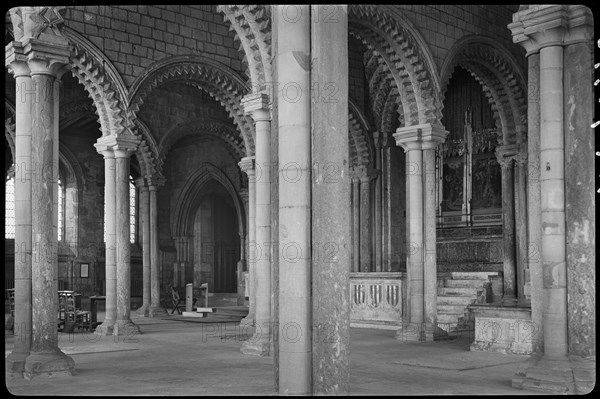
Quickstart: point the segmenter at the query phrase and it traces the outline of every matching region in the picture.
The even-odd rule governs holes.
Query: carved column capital
[[[154,175],[146,178],[147,185],[149,186],[150,190],[158,190],[158,187],[163,187],[166,182],[166,178],[160,174],[158,173]]]
[[[242,98],[241,104],[244,110],[244,113],[251,116],[255,122],[262,121],[271,121],[271,108],[269,102],[269,96],[264,93],[252,93],[247,95]]]
[[[443,143],[446,139],[448,132],[442,128],[431,124],[422,124],[420,125],[415,125],[398,128],[393,135],[397,145],[402,147],[405,151],[431,149],[436,149],[439,144]]]
[[[507,26],[512,32],[513,42],[520,44],[526,49],[528,55],[537,52],[544,47],[553,46],[562,46],[579,42],[590,42],[593,37],[593,15],[588,7],[581,5],[532,5],[525,9],[521,10],[513,14],[513,22]]]
[[[517,157],[519,152],[519,147],[515,144],[511,144],[509,145],[505,145],[497,147],[495,152],[497,161],[503,169],[513,166],[513,161],[515,161]]]
[[[12,41],[6,46],[5,53],[5,66],[8,67],[9,73],[13,74],[15,78],[19,76],[30,75],[30,70],[25,53],[23,47],[21,43],[17,41]]]
[[[135,152],[140,142],[138,138],[132,135],[127,135],[115,136],[112,135],[108,136],[104,136],[98,139],[94,146],[100,154],[106,151],[114,152],[114,156],[120,158],[127,158],[131,156],[131,154]]]
[[[256,157],[253,156],[249,157],[244,157],[238,164],[241,170],[249,176],[255,172],[255,158]]]
[[[365,183],[370,181],[374,179],[379,175],[380,171],[370,167],[366,165],[360,165],[354,168],[354,177],[355,177],[360,180],[361,183]]]
[[[141,190],[148,190],[148,186],[147,186],[144,178],[142,177],[139,178],[134,180],[134,182],[135,186]]]

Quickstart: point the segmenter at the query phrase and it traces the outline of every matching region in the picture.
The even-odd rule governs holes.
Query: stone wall
[[[179,84],[168,84],[154,89],[150,96],[146,99],[139,112],[139,117],[148,127],[158,144],[163,136],[179,125],[194,121],[200,119],[212,119],[228,121],[233,124],[224,108],[207,93],[196,88]]]
[[[413,24],[426,41],[439,71],[450,49],[462,37],[468,35],[484,35],[495,39],[507,47],[517,58],[522,69],[525,70],[526,63],[524,57],[524,51],[521,47],[513,45],[511,35],[506,27],[512,20],[512,14],[518,10],[518,6],[495,6],[467,4],[469,5],[402,5],[396,6],[400,13]]]
[[[228,176],[238,193],[240,188],[240,170],[237,162],[225,148],[221,140],[213,138],[200,137],[193,139],[185,139],[169,153],[165,162],[163,172],[166,179],[165,185],[161,187],[158,194],[159,227],[159,237],[160,245],[172,246],[171,216],[176,212],[177,202],[188,177],[202,167],[203,163],[213,164]]]
[[[223,22],[223,14],[216,12],[216,5],[201,5],[195,6],[181,5],[153,6],[149,5],[135,6],[113,6],[91,6],[67,7],[64,24],[85,36],[105,54],[115,66],[128,88],[149,64],[167,57],[195,54],[207,56],[243,74],[245,68],[242,64],[243,53],[238,50],[239,42],[234,43],[234,32],[229,31],[229,26]]]

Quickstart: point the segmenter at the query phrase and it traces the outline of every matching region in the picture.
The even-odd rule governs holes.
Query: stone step
[[[463,316],[456,314],[438,313],[437,318],[438,323],[451,324],[457,324],[460,316]]]
[[[473,279],[485,281],[488,281],[489,277],[492,276],[496,276],[499,274],[496,272],[451,272],[451,276],[453,280],[460,279]]]
[[[212,307],[228,307],[237,305],[237,293],[209,293],[208,304]]]
[[[477,295],[462,296],[458,296],[438,295],[437,300],[438,305],[462,305],[464,309],[468,305],[475,302],[477,298]]]
[[[437,307],[437,311],[438,315],[443,314],[450,314],[463,315],[465,310],[466,305],[451,305],[439,304],[438,302]]]
[[[448,279],[450,280],[445,280],[444,285],[445,288],[464,288],[483,289],[483,285],[485,282],[481,280],[471,279]]]
[[[478,288],[470,287],[439,287],[437,291],[438,296],[445,296],[443,295],[452,296],[460,296],[464,295],[468,296],[477,295],[478,291],[483,291],[482,287]]]
[[[233,306],[229,307],[221,307],[213,308],[214,314],[220,316],[238,316],[241,318],[245,317],[248,313],[249,310],[248,307],[238,306]]]

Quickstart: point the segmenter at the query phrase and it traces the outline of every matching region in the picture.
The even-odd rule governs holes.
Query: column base
[[[23,377],[28,380],[30,380],[37,376],[73,376],[75,373],[75,363],[73,359],[64,353],[57,347],[56,350],[49,352],[32,352],[26,359],[24,368]]]
[[[517,298],[514,296],[503,296],[501,300],[501,306],[516,306],[519,302],[518,298]]]
[[[134,323],[130,320],[117,320],[114,325],[113,330],[113,336],[118,336],[133,337],[131,336],[142,334],[140,329],[138,325]]]
[[[255,324],[255,315],[249,313],[247,316],[240,320],[240,325],[249,326],[254,326]]]
[[[6,357],[5,362],[5,378],[23,378],[24,369],[25,365],[26,358],[29,356],[29,352],[17,352],[13,351]]]
[[[574,357],[563,357],[555,358],[541,355],[537,355],[531,359],[535,362],[525,372],[516,374],[512,380],[512,387],[520,389],[555,394],[586,394],[592,391],[595,385],[595,362],[589,361]]]
[[[448,334],[448,333],[434,324],[417,323],[403,323],[396,332],[395,338],[400,341],[405,342],[429,342],[445,338]]]
[[[161,306],[150,306],[150,307],[148,311],[148,317],[164,317],[169,315],[165,309]]]
[[[136,314],[143,317],[148,317],[149,315],[149,313],[150,305],[143,305],[138,309],[136,310]]]
[[[94,332],[94,334],[100,336],[104,336],[113,335],[114,324],[114,320],[105,320],[104,322],[97,326]]]
[[[247,341],[244,341],[240,350],[243,354],[248,355],[265,357],[270,356],[270,351],[271,353],[272,346],[270,342],[265,342],[259,339],[255,335]]]

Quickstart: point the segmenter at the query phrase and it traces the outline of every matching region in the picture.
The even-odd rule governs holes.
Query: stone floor
[[[59,346],[75,360],[77,374],[72,377],[36,377],[32,381],[10,378],[5,381],[9,392],[15,395],[159,395],[164,396],[203,395],[274,395],[273,357],[262,358],[243,355],[240,351],[241,340],[252,331],[241,331],[238,323],[201,323],[176,317],[165,320],[141,318],[134,314],[133,320],[140,325],[142,334],[128,337],[99,337],[77,331],[71,334],[59,333]],[[394,331],[351,328],[351,377],[350,394],[355,395],[426,395],[493,394],[498,395],[531,394],[511,387],[511,377],[528,365],[528,356],[468,351],[471,338],[463,335],[451,340],[426,343],[402,343],[394,339]],[[5,336],[5,353],[9,354],[14,344],[14,336],[8,332]]]

